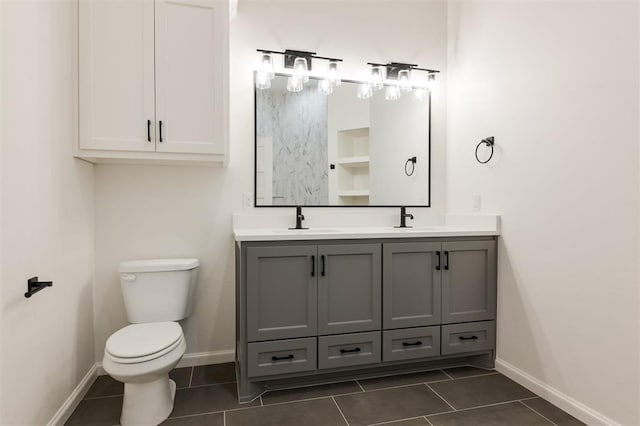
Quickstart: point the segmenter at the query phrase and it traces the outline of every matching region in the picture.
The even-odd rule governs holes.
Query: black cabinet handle
[[[162,127],[162,122],[160,119],[159,124],[159,142],[163,142]]]
[[[459,339],[462,340],[477,340],[478,338],[477,336],[473,335],[471,336],[459,336]]]
[[[356,347],[352,349],[340,349],[340,352],[341,354],[350,353],[360,352],[362,350],[358,347]]]
[[[322,268],[321,273],[322,276],[325,276],[325,257],[323,254],[321,257]]]
[[[272,356],[272,361],[289,360],[294,358],[294,355],[292,354],[288,354],[290,355],[282,356]]]
[[[151,142],[151,133],[150,135],[151,120],[147,120],[147,138],[148,142]]]
[[[311,276],[314,277],[315,275],[315,257],[313,254],[311,257],[311,265],[312,267],[311,272]]]
[[[444,251],[445,259],[445,263],[444,268],[445,270],[449,270],[449,253],[448,251]]]
[[[417,341],[415,342],[410,343],[408,342],[403,342],[403,346],[417,346],[422,345],[422,343],[421,341]]]
[[[441,253],[440,251],[436,251],[436,258],[437,262],[436,266],[436,270],[441,270]]]

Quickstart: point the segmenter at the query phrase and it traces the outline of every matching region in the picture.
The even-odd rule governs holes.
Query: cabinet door
[[[322,335],[380,330],[380,313],[381,281],[380,276],[381,266],[380,253],[381,249],[379,244],[343,244],[345,245],[318,246],[319,263],[318,292],[318,334]]]
[[[219,0],[156,0],[156,108],[158,124],[157,152],[220,154],[225,150],[228,79],[228,2]]]
[[[442,244],[443,254],[442,297],[442,320],[443,324],[487,320],[494,319],[496,310],[496,248],[495,241],[463,241],[459,242],[446,242]]]
[[[384,329],[391,329],[409,327],[416,327],[440,324],[441,316],[441,270],[440,259],[441,243],[393,243],[383,245],[383,323]]]
[[[155,151],[153,128],[154,120],[154,4],[148,0],[106,1],[81,0],[79,4],[79,145],[81,149],[128,151]]]
[[[317,332],[317,294],[316,279],[317,271],[316,246],[290,246],[286,247],[247,247],[246,275],[247,279],[247,332],[249,341],[257,341],[315,336]]]

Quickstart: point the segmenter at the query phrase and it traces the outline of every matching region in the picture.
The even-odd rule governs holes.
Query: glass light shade
[[[425,88],[421,87],[418,87],[414,89],[414,96],[417,101],[423,101],[426,99],[427,99],[428,92]]]
[[[329,61],[329,66],[327,70],[327,78],[331,83],[331,84],[335,86],[339,86],[342,84],[342,80],[340,77],[340,63],[337,61]]]
[[[300,92],[302,91],[304,86],[303,84],[303,80],[301,77],[295,76],[290,76],[287,80],[287,90],[290,92]]]
[[[405,92],[409,92],[412,90],[411,79],[411,71],[407,69],[403,69],[405,70],[400,70],[398,73],[398,86],[401,91]]]
[[[318,80],[318,91],[323,94],[326,95],[330,95],[333,91],[333,85],[329,79]]]
[[[427,89],[430,91],[432,91],[435,86],[436,82],[436,77],[435,73],[429,73],[427,79]]]
[[[373,91],[372,86],[368,83],[363,83],[358,87],[357,96],[360,99],[369,99],[373,95]]]
[[[256,80],[255,84],[257,89],[269,89],[271,86],[271,79],[268,72],[262,71],[257,71],[256,74]]]
[[[398,86],[399,85],[390,85],[386,87],[385,95],[385,99],[389,101],[394,101],[400,98],[401,94],[401,92]]]
[[[381,90],[384,86],[384,66],[372,66],[371,70],[370,79],[370,84],[372,89],[378,91],[376,90]]]
[[[341,84],[341,81],[339,67],[339,62],[337,61],[330,61],[328,65],[327,78],[330,81],[332,85],[337,86]]]
[[[266,74],[269,79],[273,79],[275,77],[273,60],[272,53],[260,52],[260,61],[258,67],[258,71]]]
[[[294,61],[293,70],[293,76],[299,77],[302,81],[304,83],[308,82],[309,78],[308,73],[308,66],[307,59],[303,57],[296,57]]]

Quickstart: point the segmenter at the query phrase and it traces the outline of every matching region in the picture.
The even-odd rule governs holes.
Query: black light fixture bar
[[[326,57],[316,55],[316,52],[304,51],[299,50],[287,49],[284,51],[277,51],[262,49],[258,49],[256,50],[263,53],[284,55],[284,68],[293,68],[294,62],[296,58],[301,57],[307,59],[307,66],[308,70],[311,70],[311,59],[317,59],[331,61],[342,62],[343,60],[338,58]]]
[[[369,62],[366,64],[373,66],[381,66],[386,67],[387,73],[387,78],[397,78],[398,71],[403,70],[415,70],[424,71],[430,74],[438,73],[441,71],[431,69],[421,68],[416,64],[412,64],[393,62],[387,63],[385,64]]]

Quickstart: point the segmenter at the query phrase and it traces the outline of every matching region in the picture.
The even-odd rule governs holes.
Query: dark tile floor
[[[175,369],[170,375],[177,385],[177,389],[174,409],[170,417],[163,425],[178,426],[357,426],[361,425],[422,426],[536,426],[540,425],[573,426],[584,424],[497,372],[470,367],[460,367],[387,377],[367,379],[293,389],[267,392],[250,404],[237,404],[234,365],[229,363],[189,368]],[[100,425],[111,426],[118,425],[122,401],[123,385],[107,376],[100,376],[67,422],[68,425]]]

